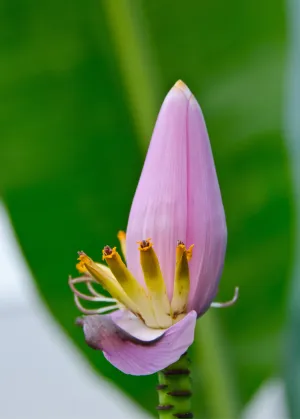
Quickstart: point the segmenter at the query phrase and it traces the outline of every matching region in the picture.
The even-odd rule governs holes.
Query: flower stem
[[[191,412],[191,397],[192,393],[191,388],[191,383],[189,366],[190,362],[186,352],[178,361],[158,373],[158,377],[159,383],[157,387],[159,398],[159,404],[157,407],[160,419],[189,418],[193,418],[193,414]]]

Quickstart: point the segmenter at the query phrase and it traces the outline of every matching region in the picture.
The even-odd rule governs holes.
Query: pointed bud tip
[[[188,100],[191,98],[192,94],[190,90],[187,86],[182,80],[179,80],[175,83],[174,88],[180,89],[184,94]]]

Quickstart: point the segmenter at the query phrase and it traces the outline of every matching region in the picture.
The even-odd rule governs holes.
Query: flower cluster
[[[197,102],[186,85],[179,80],[166,97],[159,114],[131,209],[126,234],[120,231],[118,235],[125,262],[115,248],[105,246],[101,254],[106,265],[95,262],[83,252],[79,252],[79,262],[76,266],[83,276],[68,281],[74,294],[76,305],[85,316],[77,321],[83,328],[87,343],[92,347],[101,351],[112,364],[125,373],[135,375],[147,375],[161,370],[179,359],[193,342],[196,319],[205,313],[210,306],[227,307],[237,300],[238,288],[232,300],[226,303],[213,303],[222,271],[226,252],[227,232],[225,215],[211,148],[202,112]],[[95,310],[84,308],[81,303],[81,299],[104,303],[102,307]],[[101,285],[112,297],[101,295],[95,287],[96,283]],[[90,295],[80,292],[75,285],[84,282]]]

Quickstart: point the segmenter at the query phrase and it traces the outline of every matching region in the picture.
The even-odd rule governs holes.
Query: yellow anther
[[[170,314],[170,303],[167,296],[165,283],[161,271],[158,259],[150,239],[139,241],[140,259],[145,281],[151,297],[156,320],[161,328],[169,327],[173,323]]]
[[[77,260],[80,261],[76,264],[76,268],[80,273],[84,273],[88,272],[86,267],[85,264],[88,263],[89,263],[89,258],[85,253],[81,251],[82,252],[78,252],[78,256],[79,256]]]
[[[122,260],[119,254],[116,250],[116,248],[111,249],[107,245],[103,250],[103,257],[106,262],[120,285],[125,292],[130,298],[137,306],[144,319],[148,326],[156,328],[159,327],[155,319],[152,307],[143,287],[138,283],[126,266]]]
[[[187,254],[187,259],[189,262],[192,258],[192,256],[194,245],[193,243],[189,248],[189,250],[188,248],[186,252]]]
[[[179,242],[176,249],[176,262],[175,275],[173,296],[171,304],[172,315],[174,319],[186,311],[190,286],[188,260],[191,259],[193,244],[187,251],[185,245],[181,242]]]
[[[98,281],[102,286],[105,289],[110,293],[110,295],[124,305],[131,311],[135,314],[141,316],[141,315],[136,305],[126,294],[116,279],[108,269],[107,267],[96,263],[84,253],[80,251],[79,255],[80,265],[80,269],[84,269],[89,272],[92,277]]]
[[[83,252],[79,252],[78,254],[79,254],[78,260],[80,261],[76,264],[76,269],[81,273],[86,273],[87,271],[86,267],[85,266],[84,260],[86,256]]]
[[[118,238],[120,243],[122,252],[125,259],[126,261],[126,233],[123,231],[119,231],[117,235]]]
[[[139,250],[142,251],[146,251],[150,249],[153,245],[151,241],[151,238],[148,238],[148,239],[136,242],[139,244]]]
[[[122,286],[125,285],[125,288],[129,283],[135,288],[141,288],[124,263],[121,258],[119,254],[116,250],[116,247],[112,248],[112,249],[107,246],[103,250],[103,258],[107,263],[117,280]]]
[[[113,253],[116,253],[116,247],[113,248],[113,249],[106,245],[103,249],[102,252],[102,256],[103,254],[102,259],[105,260],[107,259],[105,258],[111,258]]]
[[[87,270],[82,262],[80,262],[76,264],[76,268],[79,272],[80,273],[86,273],[87,271]]]

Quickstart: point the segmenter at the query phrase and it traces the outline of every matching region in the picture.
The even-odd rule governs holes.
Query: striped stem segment
[[[158,373],[158,378],[159,382],[157,389],[159,396],[159,404],[157,407],[160,419],[189,418],[193,418],[193,414],[191,412],[191,398],[192,394],[191,387],[190,371],[189,367],[190,361],[186,352],[178,361],[167,368]]]

